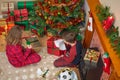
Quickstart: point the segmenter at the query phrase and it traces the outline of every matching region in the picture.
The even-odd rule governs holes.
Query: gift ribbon
[[[7,11],[8,18],[9,16],[10,11],[9,6],[9,1],[8,3],[8,13]],[[7,19],[11,20],[10,19],[10,18]]]
[[[92,61],[92,57],[90,57],[90,64]]]
[[[26,1],[24,1],[24,8],[26,8]]]
[[[20,10],[24,10],[22,9],[18,10],[20,11],[20,21],[21,19],[21,22],[24,17],[28,17],[26,16],[22,16],[22,11]],[[27,10],[26,8],[25,10]]]
[[[17,3],[18,9],[28,8],[26,9],[31,10],[34,6],[35,5],[34,1],[20,1]]]

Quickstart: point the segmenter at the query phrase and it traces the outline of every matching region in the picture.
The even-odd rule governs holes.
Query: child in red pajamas
[[[66,51],[63,56],[62,56],[56,60],[54,61],[54,65],[57,67],[62,67],[69,66],[70,67],[78,65],[80,63],[80,59],[82,56],[81,57],[82,51],[82,46],[81,42],[77,41],[76,38],[76,34],[75,33],[70,31],[67,31],[62,33],[62,37],[66,45],[66,49],[67,47]]]
[[[11,28],[10,32],[9,30],[7,37],[6,35],[6,44],[7,42],[6,49],[6,54],[9,61],[14,67],[20,67],[35,63],[39,62],[41,59],[40,55],[39,55],[33,50],[31,45],[30,45],[26,48],[25,48],[20,44],[22,44],[21,40],[22,42],[21,37],[22,39],[22,31],[20,27],[18,26],[13,26],[15,27]]]

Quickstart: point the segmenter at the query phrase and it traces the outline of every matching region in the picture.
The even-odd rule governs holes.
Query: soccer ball
[[[71,72],[69,69],[64,69],[66,70],[63,70],[59,73],[58,78],[58,80],[73,80],[72,70]]]

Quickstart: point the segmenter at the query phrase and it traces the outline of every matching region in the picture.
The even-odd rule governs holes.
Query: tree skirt
[[[6,52],[0,52],[0,66],[1,64],[0,69],[0,80],[57,80],[57,76],[56,76],[59,71],[60,70],[63,68],[58,68],[54,67],[53,63],[56,58],[57,60],[58,56],[51,55],[47,53],[47,49],[46,47],[42,47],[39,53],[39,56],[40,54],[42,58],[41,61],[35,64],[32,64],[24,67],[18,68],[13,67],[8,61],[6,56],[5,53]],[[46,71],[46,74],[44,78],[43,75],[40,75],[40,69],[44,74]],[[47,71],[48,69],[48,73]]]

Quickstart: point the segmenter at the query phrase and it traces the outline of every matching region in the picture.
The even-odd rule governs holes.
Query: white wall
[[[115,17],[115,21],[114,25],[119,27],[119,31],[120,33],[120,0],[99,0],[102,5],[105,6],[109,6],[110,8],[111,13],[113,13]],[[119,34],[119,35],[120,35],[120,34]]]

